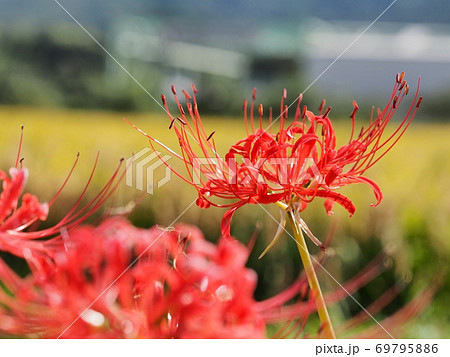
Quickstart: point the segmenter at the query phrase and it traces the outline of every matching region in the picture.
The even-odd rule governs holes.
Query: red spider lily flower
[[[291,285],[271,298],[257,302],[253,297],[256,285],[256,273],[245,266],[251,249],[228,239],[221,239],[217,245],[207,242],[197,228],[181,224],[170,230],[157,227],[142,229],[134,227],[124,218],[114,217],[102,222],[98,227],[80,226],[70,231],[66,238],[66,245],[57,251],[52,266],[42,273],[34,268],[29,276],[21,278],[0,259],[0,335],[37,338],[259,338],[266,337],[266,326],[273,325],[278,330],[271,338],[323,337],[322,332],[306,328],[310,316],[317,310],[304,273]],[[371,318],[365,311],[339,325],[337,330],[341,336],[356,337],[389,337],[384,328],[391,333],[402,333],[407,323],[430,303],[437,284],[432,284],[426,291],[393,315],[379,322],[383,328],[375,323],[364,330],[357,327]],[[364,287],[387,269],[385,253],[381,253],[360,272],[339,287],[324,296],[328,306],[336,304]],[[374,316],[398,295],[404,285],[400,283],[381,295],[367,310]],[[325,254],[321,253],[316,262],[324,263]]]
[[[161,146],[183,162],[187,170],[187,177],[174,170],[175,174],[197,189],[198,193],[197,205],[205,209],[211,205],[230,208],[223,216],[221,228],[223,236],[230,237],[230,223],[232,216],[238,208],[246,204],[282,203],[288,207],[297,211],[304,209],[309,203],[317,197],[325,198],[325,210],[330,214],[334,203],[341,204],[352,216],[356,208],[350,199],[336,191],[341,187],[355,183],[363,183],[371,186],[376,198],[376,206],[382,199],[382,192],[376,183],[364,175],[365,171],[374,165],[395,145],[411,122],[422,100],[418,95],[419,84],[409,109],[397,128],[389,136],[383,135],[389,123],[409,90],[403,73],[397,75],[394,87],[390,98],[384,109],[372,113],[368,126],[361,128],[359,135],[355,136],[355,121],[358,105],[353,101],[352,124],[352,132],[347,144],[339,148],[336,147],[336,137],[329,115],[331,108],[324,110],[325,100],[321,103],[318,116],[305,107],[300,107],[302,94],[298,98],[293,122],[287,125],[288,107],[285,103],[287,96],[285,89],[281,100],[278,133],[272,133],[274,122],[271,109],[269,113],[269,129],[263,129],[263,108],[261,103],[258,107],[259,125],[255,124],[255,106],[256,90],[254,89],[250,109],[250,117],[247,117],[247,101],[244,101],[245,124],[248,136],[238,141],[223,157],[217,152],[213,136],[215,132],[209,134],[205,132],[199,113],[196,98],[197,89],[193,86],[193,96],[183,91],[186,101],[185,108],[179,101],[174,86],[172,89],[180,114],[176,119],[170,112],[164,94],[161,99],[171,121],[170,126],[177,136],[181,150],[181,155],[176,153],[159,141],[134,126],[139,131],[149,138],[150,145],[156,152],[156,145]],[[233,201],[225,204],[213,200],[213,198]]]
[[[256,274],[245,266],[248,254],[247,247],[223,240],[217,246],[204,240],[198,229],[182,225],[170,230],[154,227],[150,229],[135,228],[123,218],[108,218],[99,227],[81,226],[70,231],[66,239],[66,249],[60,249],[55,256],[54,266],[44,276],[34,273],[23,279],[19,277],[0,259],[0,280],[6,291],[0,290],[0,330],[4,334],[19,336],[54,338],[59,336],[65,338],[260,338],[265,336],[265,321],[258,316],[253,295],[256,285]]]
[[[48,203],[41,203],[36,196],[29,193],[22,194],[28,177],[28,170],[22,166],[22,160],[19,160],[22,141],[22,133],[15,167],[9,169],[9,176],[4,172],[0,170],[0,179],[3,183],[0,198],[0,251],[5,251],[20,257],[38,262],[35,258],[39,256],[46,259],[51,257],[53,248],[58,244],[62,244],[60,231],[66,231],[80,224],[100,207],[111,195],[120,180],[119,170],[120,165],[100,192],[84,207],[80,207],[81,202],[92,180],[98,160],[98,154],[92,171],[87,183],[80,196],[70,211],[55,225],[45,229],[36,229],[35,224],[46,220],[50,208],[62,191],[69,179],[77,163],[79,155],[62,186]]]

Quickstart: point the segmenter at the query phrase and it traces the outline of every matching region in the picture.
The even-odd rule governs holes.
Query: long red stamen
[[[353,105],[353,110],[350,116],[350,117],[352,120],[352,128],[350,137],[349,142],[350,143],[353,139],[354,132],[355,128],[355,124],[356,114],[359,108],[356,101],[354,99],[352,103]]]
[[[260,127],[261,130],[263,128],[262,125],[263,110],[263,106],[264,105],[260,104],[258,106],[259,119]]]
[[[247,104],[248,104],[246,99],[244,99],[243,104],[244,121],[245,125],[246,134],[248,137],[249,133],[248,125],[247,112]]]
[[[294,122],[297,122],[301,116],[301,111],[300,106],[303,98],[303,94],[301,92],[297,98],[296,112],[295,113]]]
[[[253,88],[252,97],[251,105],[250,110],[250,120],[251,124],[252,132],[255,133],[254,120],[254,114],[253,116],[254,110],[254,104],[256,97],[256,88]]]
[[[57,192],[50,201],[49,204],[49,206],[51,206],[60,194],[66,185],[76,166],[80,156],[80,153],[78,152],[75,160],[66,178],[61,186]]]
[[[17,155],[15,164],[15,168],[18,168],[18,166],[20,159],[20,155],[22,147],[23,139],[24,129],[24,125],[22,125],[21,128],[20,140],[19,143]]]
[[[287,117],[287,107],[285,107],[284,102],[284,101],[287,97],[287,90],[288,89],[284,88],[282,94],[280,106],[280,132],[283,131],[285,122],[285,118]]]
[[[324,98],[321,102],[321,103],[318,109],[318,114],[321,115],[324,107],[325,107],[326,101]]]

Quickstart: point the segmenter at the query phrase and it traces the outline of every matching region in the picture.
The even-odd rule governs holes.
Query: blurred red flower
[[[91,182],[98,160],[98,155],[87,183],[80,196],[69,211],[56,225],[43,229],[38,229],[37,224],[47,219],[49,209],[63,190],[77,163],[78,157],[63,184],[49,203],[41,203],[35,195],[23,192],[28,176],[27,168],[22,167],[22,163],[17,160],[15,166],[9,170],[9,176],[4,172],[0,170],[0,179],[3,183],[0,198],[0,251],[4,251],[28,260],[32,260],[38,255],[45,260],[51,259],[55,246],[62,244],[61,233],[77,226],[96,211],[113,193],[120,179],[119,171],[120,165],[100,192],[89,202],[80,208],[81,202]]]
[[[284,290],[263,301],[255,301],[253,296],[256,287],[257,277],[254,271],[245,267],[250,249],[237,242],[221,238],[217,246],[205,240],[201,232],[195,227],[181,224],[170,230],[157,227],[142,229],[134,227],[124,218],[115,217],[104,220],[98,227],[82,226],[72,229],[65,239],[65,246],[55,251],[53,263],[44,267],[34,266],[31,273],[22,278],[0,258],[0,336],[40,338],[266,338],[266,325],[273,325],[274,337],[323,337],[323,331],[306,328],[310,315],[317,310],[304,273]],[[361,330],[360,326],[392,302],[406,284],[400,283],[380,294],[366,310],[337,326],[338,335],[348,337],[385,338],[392,334],[403,333],[408,323],[429,304],[438,285],[434,282],[402,309],[377,324],[368,325],[367,329]],[[383,252],[357,274],[339,287],[324,296],[328,306],[338,303],[368,284],[387,268]],[[324,264],[325,254],[321,253],[317,260]]]
[[[245,267],[248,254],[246,247],[223,239],[217,246],[204,240],[202,235],[196,228],[183,225],[177,226],[175,230],[164,230],[160,228],[142,229],[135,228],[123,218],[109,218],[97,227],[81,226],[70,231],[65,240],[65,248],[55,253],[53,268],[41,272],[37,271],[23,280],[0,259],[0,280],[7,290],[0,289],[0,331],[7,334],[20,336],[54,338],[60,336],[66,338],[237,338],[261,338],[265,336],[265,322],[257,313],[257,303],[253,298],[257,277],[253,271]]]

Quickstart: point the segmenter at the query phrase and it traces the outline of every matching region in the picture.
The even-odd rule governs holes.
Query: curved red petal
[[[233,240],[230,233],[231,220],[233,216],[237,209],[241,207],[241,206],[245,203],[241,202],[240,203],[228,210],[227,210],[223,216],[221,223],[221,233],[224,238],[228,239]]]
[[[345,185],[355,183],[363,183],[369,185],[372,189],[375,197],[377,201],[374,205],[373,203],[372,206],[377,206],[381,201],[383,197],[382,191],[381,190],[379,186],[371,179],[367,177],[363,176],[351,176],[345,178]]]
[[[331,209],[332,204],[331,206],[330,200],[334,203],[338,203],[350,213],[350,216],[352,216],[356,210],[356,208],[351,200],[347,197],[337,192],[329,190],[318,190],[315,195],[319,197],[323,197],[327,198],[328,203],[325,204],[327,204],[326,208],[328,213],[328,209]]]
[[[24,169],[11,168],[9,172],[10,172],[11,180],[3,173],[0,177],[3,181],[3,190],[0,196],[0,222],[4,220],[11,212],[17,205],[18,200],[20,196],[25,185],[28,174],[28,170]]]

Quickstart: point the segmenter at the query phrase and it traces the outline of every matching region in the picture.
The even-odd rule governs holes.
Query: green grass
[[[426,285],[437,271],[447,268],[450,255],[450,196],[447,191],[450,169],[450,124],[413,123],[404,136],[388,155],[366,174],[379,184],[384,194],[383,202],[376,208],[369,207],[375,200],[369,188],[359,185],[344,190],[357,206],[357,213],[351,219],[341,207],[335,207],[335,215],[331,218],[326,215],[321,202],[312,204],[303,216],[317,236],[324,237],[332,221],[337,222],[337,229],[332,246],[338,256],[329,262],[338,279],[345,279],[347,273],[354,273],[353,265],[362,257],[367,260],[384,246],[389,248],[395,260],[394,277],[412,273],[413,284],[399,304],[404,303],[421,286]],[[26,191],[36,194],[42,200],[49,200],[62,184],[75,159],[77,152],[82,153],[79,162],[68,186],[50,214],[55,220],[69,210],[84,185],[94,164],[96,153],[100,150],[100,160],[93,183],[87,194],[93,196],[113,173],[121,158],[127,158],[147,145],[147,139],[133,130],[121,117],[126,117],[147,132],[172,148],[177,149],[177,140],[168,129],[169,120],[163,114],[147,113],[127,115],[123,113],[11,107],[0,107],[1,141],[0,169],[5,171],[14,165],[19,141],[21,123],[25,126],[24,141],[21,156],[30,173]],[[232,224],[232,233],[243,241],[247,240],[259,220],[263,223],[263,231],[248,264],[258,271],[260,279],[257,295],[262,298],[280,289],[293,279],[298,270],[298,261],[293,244],[287,237],[275,247],[271,253],[261,261],[255,258],[276,230],[276,223],[256,205],[239,210]],[[147,194],[130,218],[137,224],[147,227],[154,224],[169,225],[195,198],[195,191],[183,184],[180,179],[175,178],[151,196]],[[450,331],[446,308],[450,293],[448,277],[433,305],[415,326],[422,337],[448,337]],[[215,139],[219,152],[225,153],[228,147],[244,135],[243,121],[224,118],[203,118],[208,132],[215,130]],[[219,235],[219,226],[223,210],[212,208],[204,211],[194,205],[180,220],[199,225],[208,237],[213,239]],[[116,205],[124,205],[130,200],[137,198],[140,193],[123,182],[116,197]],[[350,132],[350,122],[338,121],[335,126],[340,142],[345,142]],[[326,281],[324,290],[336,288],[331,281]],[[269,208],[277,218],[277,209]]]

